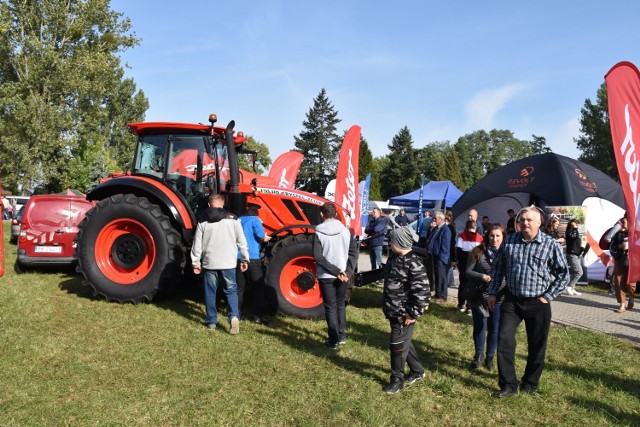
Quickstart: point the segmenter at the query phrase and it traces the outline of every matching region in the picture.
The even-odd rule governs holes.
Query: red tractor
[[[243,214],[248,204],[258,204],[260,217],[268,234],[273,237],[266,249],[266,279],[278,311],[284,314],[306,318],[314,318],[323,316],[322,301],[315,273],[311,239],[314,226],[320,222],[320,206],[327,201],[317,195],[295,190],[286,190],[276,186],[275,180],[238,169],[238,153],[251,153],[242,148],[246,139],[242,133],[234,134],[234,121],[225,128],[215,126],[216,116],[210,115],[211,125],[156,122],[130,123],[129,128],[138,138],[132,170],[124,175],[106,180],[87,193],[87,200],[98,201],[82,221],[76,238],[78,270],[95,293],[109,300],[134,302],[149,301],[160,291],[179,282],[190,270],[189,253],[194,231],[199,220],[206,211],[208,195],[218,193],[225,194],[228,209],[238,215]],[[349,219],[340,207],[338,217],[343,223]]]

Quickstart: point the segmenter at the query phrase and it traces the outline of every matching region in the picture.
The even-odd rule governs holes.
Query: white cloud
[[[528,85],[522,84],[510,84],[503,87],[479,92],[466,104],[467,124],[467,129],[488,129],[492,128],[493,121],[496,114],[506,106],[508,102],[526,89]]]

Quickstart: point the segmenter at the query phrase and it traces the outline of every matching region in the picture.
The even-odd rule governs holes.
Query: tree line
[[[142,89],[138,89],[133,79],[125,78],[120,54],[140,44],[127,17],[110,9],[109,1],[63,0],[0,0],[0,99],[4,100],[0,113],[0,173],[4,189],[12,194],[48,193],[73,188],[85,191],[110,172],[127,170],[131,166],[135,139],[127,130],[126,123],[143,120],[150,103]],[[366,128],[361,139],[359,166],[359,181],[372,174],[370,197],[378,201],[418,189],[422,180],[450,180],[463,191],[500,166],[524,157],[550,151],[543,136],[532,135],[531,140],[519,140],[508,130],[479,130],[459,137],[457,141],[433,141],[420,146],[414,142],[409,127],[405,126],[397,132],[388,145],[388,154],[374,158],[365,137]],[[340,131],[338,113],[323,87],[307,112],[300,134],[293,137],[295,149],[305,155],[296,184],[297,188],[323,195],[329,181],[335,177],[340,146],[346,130]],[[603,82],[597,93],[596,103],[587,98],[581,113],[581,135],[574,140],[582,154],[579,158],[618,180],[608,121],[606,89]],[[271,163],[269,148],[254,137],[249,137],[247,147],[258,152],[257,173],[265,173]],[[241,157],[242,167],[249,167],[247,160]]]

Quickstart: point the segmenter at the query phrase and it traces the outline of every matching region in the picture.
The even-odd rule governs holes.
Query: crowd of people
[[[506,227],[499,223],[491,223],[486,215],[478,222],[478,212],[471,208],[463,231],[457,234],[451,213],[425,212],[423,232],[417,238],[412,253],[424,250],[422,258],[430,294],[438,302],[448,301],[447,289],[451,281],[451,271],[455,268],[459,269],[458,309],[472,316],[474,355],[469,367],[474,370],[483,365],[489,371],[494,370],[497,358],[499,391],[494,394],[498,398],[510,396],[518,392],[531,393],[536,391],[544,366],[547,339],[551,319],[550,302],[562,293],[579,296],[576,285],[583,273],[581,260],[589,248],[579,230],[580,221],[572,217],[561,234],[560,219],[552,215],[545,224],[543,211],[535,207],[523,208],[517,215],[512,209],[507,210]],[[614,311],[621,313],[634,307],[635,283],[627,284],[628,264],[628,239],[627,220],[623,217],[609,233],[610,251],[615,261],[613,280],[618,306]],[[523,321],[526,326],[528,349],[527,365],[519,382],[516,377],[515,364],[516,329]],[[394,363],[394,348],[397,344],[392,323],[391,356],[391,380],[385,391],[396,392],[402,389],[398,384],[398,370]],[[406,354],[409,365],[408,384],[421,378],[419,363]],[[395,266],[400,252],[389,240],[391,253],[388,264]],[[391,227],[400,227],[392,212],[388,221]],[[385,296],[389,288],[387,273],[385,277]],[[406,353],[416,355],[410,344]],[[373,229],[366,229],[366,235],[373,233]],[[392,314],[402,323],[395,310]]]
[[[536,391],[543,371],[551,316],[550,302],[563,292],[569,295],[581,295],[574,287],[582,275],[581,258],[588,249],[583,243],[578,220],[574,218],[568,222],[564,233],[560,233],[559,220],[552,216],[544,225],[544,213],[538,207],[525,207],[517,214],[511,209],[507,212],[506,227],[484,216],[480,222],[475,208],[469,211],[464,230],[457,234],[451,212],[425,212],[423,228],[415,229],[403,210],[396,216],[384,216],[376,207],[365,231],[372,270],[382,269],[384,278],[382,311],[389,322],[390,381],[384,387],[385,393],[396,393],[425,377],[425,372],[412,340],[416,322],[429,306],[432,296],[436,302],[447,302],[453,267],[459,269],[458,309],[472,317],[474,355],[468,367],[474,371],[483,366],[489,371],[498,370],[498,398]],[[206,220],[198,224],[191,253],[193,272],[203,276],[206,315],[204,324],[210,329],[219,328],[215,297],[219,286],[225,292],[228,308],[227,315],[231,334],[238,334],[245,287],[249,284],[253,290],[253,320],[261,325],[268,322],[264,314],[264,268],[260,255],[261,245],[269,240],[258,216],[257,206],[250,206],[240,219],[224,209],[224,196],[210,196]],[[326,347],[334,351],[347,341],[346,295],[349,281],[357,271],[359,243],[338,219],[335,205],[328,201],[320,209],[321,223],[316,226],[313,241],[313,252],[327,327]],[[634,307],[635,283],[627,284],[628,264],[627,219],[622,217],[607,235],[615,265],[613,276],[619,314]],[[516,330],[523,321],[526,326],[528,353],[525,371],[518,382],[515,368]],[[389,258],[383,263],[383,247],[387,243],[389,248]]]

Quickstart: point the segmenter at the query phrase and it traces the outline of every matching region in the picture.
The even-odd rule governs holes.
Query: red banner
[[[335,202],[339,204],[346,209],[350,217],[350,229],[353,234],[357,236],[361,234],[361,219],[360,206],[358,192],[358,166],[361,129],[359,126],[355,125],[348,130],[343,141],[339,159],[336,179],[335,198]]]
[[[273,178],[276,182],[279,188],[294,189],[295,182],[304,156],[300,153],[295,151],[290,151],[280,155],[274,162],[270,169],[268,176],[269,178]]]
[[[639,183],[640,173],[640,156],[634,141],[640,141],[640,73],[636,66],[629,62],[619,62],[605,76],[608,95],[608,108],[613,145],[618,170],[624,194],[629,231],[629,267],[628,282],[640,281],[640,236],[638,232],[640,228],[638,213],[638,204],[640,193]]]

